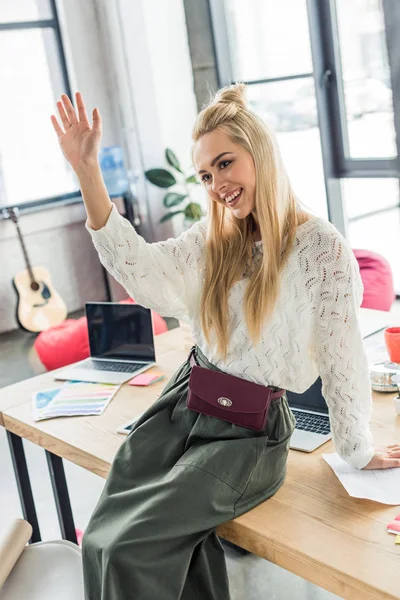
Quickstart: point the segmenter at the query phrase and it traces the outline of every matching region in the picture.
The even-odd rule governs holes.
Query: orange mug
[[[391,362],[396,363],[400,363],[400,327],[389,327],[384,332],[386,347],[388,351]]]

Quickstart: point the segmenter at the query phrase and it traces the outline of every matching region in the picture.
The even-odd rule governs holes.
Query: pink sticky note
[[[129,385],[136,386],[146,386],[150,384],[160,380],[165,376],[161,373],[142,373],[132,378],[128,383]]]
[[[395,519],[395,520],[400,521],[400,514],[396,516]]]
[[[396,520],[394,521],[393,521],[387,525],[387,529],[393,531],[400,533],[400,520]]]

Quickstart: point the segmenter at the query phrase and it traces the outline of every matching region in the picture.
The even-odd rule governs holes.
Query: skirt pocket
[[[283,397],[278,400],[274,401],[271,405],[268,415],[268,419],[265,434],[265,446],[271,446],[280,445],[290,439],[295,427],[295,418],[289,407],[286,396],[285,394]]]
[[[223,482],[241,494],[243,493],[258,462],[260,452],[259,439],[261,438],[251,437],[249,438],[225,439],[199,443],[191,446],[185,453],[177,463],[175,467],[188,466],[196,468],[206,472]]]

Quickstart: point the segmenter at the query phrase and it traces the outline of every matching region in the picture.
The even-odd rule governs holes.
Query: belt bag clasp
[[[189,388],[187,400],[187,407],[192,410],[228,421],[237,425],[258,431],[265,429],[267,421],[269,408],[272,401],[280,397],[286,392],[282,389],[277,391],[270,388],[230,375],[195,365],[193,365],[189,381]]]

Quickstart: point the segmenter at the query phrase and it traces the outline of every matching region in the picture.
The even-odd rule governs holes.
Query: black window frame
[[[346,157],[346,146],[347,130],[345,122],[347,117],[343,112],[343,104],[339,101],[343,96],[343,83],[338,36],[338,27],[335,8],[336,0],[307,0],[310,33],[317,92],[318,109],[328,113],[330,126],[328,129],[324,120],[321,129],[321,135],[326,135],[331,142],[331,149],[333,161],[333,174],[339,178],[371,178],[388,177],[399,178],[400,174],[399,165],[399,150],[397,146],[397,156],[392,158],[376,158],[360,159]]]

